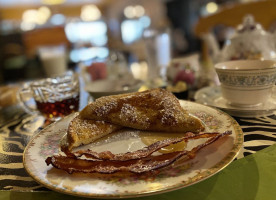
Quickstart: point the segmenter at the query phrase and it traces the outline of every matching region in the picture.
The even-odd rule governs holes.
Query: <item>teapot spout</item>
[[[213,33],[210,32],[205,34],[202,37],[203,42],[204,42],[207,47],[207,51],[208,55],[211,59],[213,63],[217,63],[220,60],[221,56],[221,52],[219,48],[219,45]]]

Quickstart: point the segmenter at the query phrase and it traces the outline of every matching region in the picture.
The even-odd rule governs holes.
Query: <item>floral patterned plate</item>
[[[222,97],[221,90],[219,86],[208,86],[210,87],[205,87],[197,91],[195,95],[195,101],[202,104],[215,107],[220,109],[224,111],[233,116],[242,117],[257,117],[270,115],[276,111],[276,86],[273,87],[272,92],[272,96],[264,103],[256,106],[248,107],[237,107],[230,104]]]
[[[129,174],[118,173],[112,174],[88,174],[76,173],[71,175],[65,172],[46,165],[45,158],[59,152],[59,141],[64,134],[70,121],[75,115],[71,115],[55,123],[50,125],[34,136],[24,151],[24,158],[23,162],[26,170],[37,182],[53,190],[68,194],[87,197],[102,198],[125,198],[151,195],[179,189],[194,184],[207,178],[218,172],[228,165],[237,155],[243,143],[243,133],[237,122],[227,114],[221,111],[201,104],[185,101],[180,101],[183,107],[203,121],[206,127],[206,131],[216,131],[223,132],[227,130],[232,130],[232,134],[217,141],[199,151],[194,159],[184,162],[179,161],[166,168],[157,170],[149,173],[138,175],[129,173]],[[126,129],[120,131],[89,145],[84,146],[81,148],[90,148],[96,151],[100,151],[109,150],[114,153],[133,151],[145,146],[141,139],[142,131]],[[188,142],[187,149],[192,148],[192,146],[201,143],[201,139]]]

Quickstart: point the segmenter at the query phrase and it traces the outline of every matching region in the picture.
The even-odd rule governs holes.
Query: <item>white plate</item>
[[[276,87],[273,88],[273,92],[271,97],[264,103],[256,106],[248,107],[240,107],[234,106],[230,104],[222,97],[221,90],[219,86],[209,86],[211,87],[207,87],[203,88],[196,92],[195,97],[195,101],[202,104],[212,106],[220,109],[224,111],[233,116],[244,117],[256,117],[265,116],[273,114],[276,109]]]
[[[25,149],[23,162],[26,170],[37,182],[53,190],[68,194],[87,197],[102,198],[125,198],[149,195],[161,193],[178,189],[194,184],[207,178],[213,175],[228,165],[236,156],[243,143],[243,133],[237,122],[227,114],[219,110],[210,107],[195,103],[186,101],[180,101],[182,106],[190,112],[201,119],[206,124],[206,131],[216,131],[223,132],[227,130],[232,130],[232,135],[223,138],[206,147],[197,153],[195,158],[187,162],[180,162],[176,165],[172,165],[166,168],[154,171],[156,173],[149,173],[141,175],[131,174],[126,175],[118,174],[109,174],[105,175],[97,174],[85,174],[77,173],[71,175],[65,172],[46,165],[45,160],[48,156],[58,153],[59,141],[66,131],[68,124],[75,115],[72,115],[47,127],[35,136],[33,138]],[[93,150],[98,151],[109,150],[114,153],[132,151],[145,146],[141,141],[139,135],[141,132],[133,130],[123,130],[115,134],[111,135],[107,138],[89,146]],[[193,145],[197,145],[200,140],[194,140]],[[82,148],[88,148],[87,146]]]
[[[85,84],[85,90],[90,93],[90,95],[94,98],[98,98],[104,96],[120,94],[133,92],[137,92],[142,85],[144,83],[140,80],[136,79],[127,79],[123,78],[125,79],[105,79],[93,81]]]

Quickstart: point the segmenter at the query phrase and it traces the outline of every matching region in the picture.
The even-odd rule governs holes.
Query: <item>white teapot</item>
[[[211,49],[212,49],[213,55],[212,55],[214,63],[225,61],[233,60],[256,59],[261,59],[259,60],[268,59],[276,59],[276,53],[274,39],[272,34],[264,30],[260,24],[256,23],[252,15],[248,15],[244,17],[243,23],[238,26],[234,34],[230,39],[226,41],[221,51],[219,50],[218,45],[213,37],[209,35],[205,38]]]

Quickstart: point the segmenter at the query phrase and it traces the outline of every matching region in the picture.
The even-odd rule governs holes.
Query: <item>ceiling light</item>
[[[145,14],[145,10],[143,6],[139,5],[135,6],[135,13],[136,17],[140,17],[144,15]]]
[[[93,5],[86,5],[82,7],[81,12],[81,16],[80,16],[83,21],[95,21],[100,19],[101,17],[101,12],[98,8],[97,6]]]
[[[57,5],[62,4],[67,0],[41,0],[42,3],[48,5]]]
[[[211,14],[211,13],[215,13],[218,9],[218,5],[214,2],[209,2],[206,6],[206,8],[207,12]]]
[[[124,14],[126,18],[134,18],[136,14],[135,9],[133,6],[127,6],[124,10]]]

